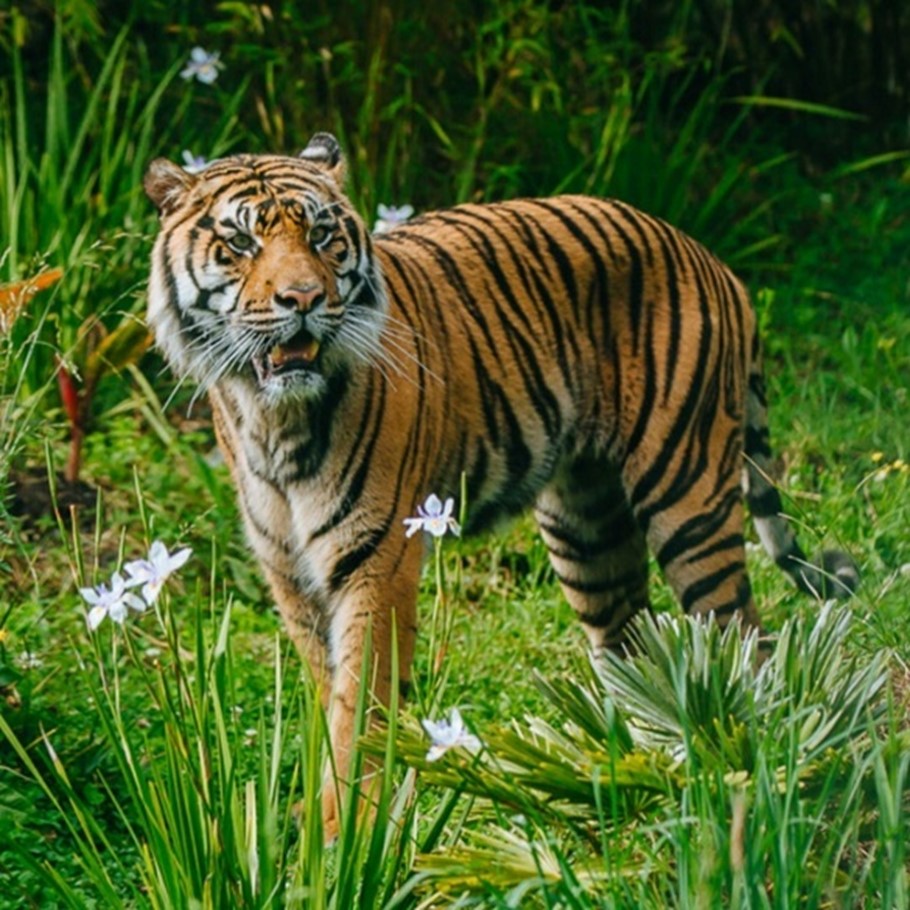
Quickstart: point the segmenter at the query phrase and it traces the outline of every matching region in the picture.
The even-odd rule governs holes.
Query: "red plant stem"
[[[64,473],[65,480],[69,483],[75,483],[78,481],[81,468],[81,460],[82,442],[84,434],[82,428],[74,425],[71,429],[71,434],[70,445]]]
[[[64,475],[66,480],[72,483],[78,480],[81,467],[81,457],[82,441],[84,433],[84,409],[81,395],[75,380],[58,355],[56,359],[57,367],[57,378],[62,402],[69,423],[70,435],[70,447]]]

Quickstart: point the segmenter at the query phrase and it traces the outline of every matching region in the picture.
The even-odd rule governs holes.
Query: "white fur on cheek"
[[[339,297],[344,300],[348,297],[352,289],[353,283],[351,279],[346,276],[338,277],[336,284]]]
[[[154,332],[157,345],[174,371],[179,376],[184,376],[190,371],[181,337],[181,328],[179,316],[172,306],[170,301],[162,264],[163,252],[163,244],[160,240],[153,251],[152,264],[148,289],[148,324]]]
[[[179,272],[176,276],[176,285],[179,305],[182,310],[186,310],[196,298],[197,292],[196,288],[189,276],[183,272]]]
[[[161,236],[153,251],[148,293],[148,323],[154,332],[157,346],[162,352],[175,374],[181,378],[189,376],[201,381],[209,372],[211,364],[197,355],[201,348],[198,341],[188,337],[183,319],[192,310],[198,299],[200,289],[187,272],[175,269],[169,286],[164,265],[169,252],[165,237]],[[217,332],[223,319],[221,314],[232,308],[234,299],[231,294],[215,293],[209,299],[209,307],[192,311],[192,320],[201,331],[206,327]],[[200,283],[217,287],[224,279],[210,273]]]
[[[227,293],[219,291],[211,295],[208,300],[208,308],[222,315],[225,315],[234,309],[236,304],[236,296],[232,293]]]

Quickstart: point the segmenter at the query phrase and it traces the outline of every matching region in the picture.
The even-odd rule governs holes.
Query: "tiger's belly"
[[[512,518],[528,510],[534,503],[540,491],[552,478],[559,464],[565,457],[568,442],[564,439],[537,438],[534,445],[527,445],[517,455],[514,449],[491,446],[489,438],[477,437],[469,448],[469,455],[443,478],[428,484],[428,491],[453,496],[460,504],[462,493],[462,473],[465,479],[466,507],[465,532],[473,533],[487,529],[498,522]]]

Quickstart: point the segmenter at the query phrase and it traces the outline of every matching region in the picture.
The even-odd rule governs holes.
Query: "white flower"
[[[164,584],[170,575],[185,564],[192,552],[190,548],[184,548],[171,555],[163,543],[156,540],[151,545],[147,559],[128,562],[124,568],[131,577],[128,583],[131,587],[142,585],[142,595],[147,605],[151,605],[155,602]]]
[[[426,760],[431,762],[439,759],[448,751],[454,748],[463,748],[474,754],[482,748],[482,744],[478,737],[468,731],[457,708],[453,708],[450,713],[450,719],[437,722],[423,719],[422,724],[431,741],[431,745],[426,756]]]
[[[43,659],[33,652],[29,651],[24,651],[15,658],[16,664],[21,668],[27,670],[40,668],[43,664]]]
[[[191,50],[190,60],[185,68],[181,71],[180,76],[186,80],[194,78],[205,84],[211,84],[218,78],[218,70],[223,67],[219,60],[219,52],[210,53],[198,46]]]
[[[187,172],[193,174],[200,172],[207,167],[208,161],[202,156],[195,155],[191,150],[182,150],[182,158],[184,162],[183,169]]]
[[[387,206],[380,203],[377,208],[378,218],[374,225],[373,232],[378,233],[387,232],[396,226],[405,222],[414,215],[414,208],[409,203],[399,207],[393,206]]]
[[[128,607],[141,612],[146,608],[146,604],[136,595],[127,590],[128,585],[120,573],[113,573],[110,588],[102,584],[94,588],[84,588],[80,589],[81,596],[92,606],[87,615],[87,622],[90,630],[94,631],[106,616],[110,617],[112,621],[122,625],[127,615]]]
[[[446,499],[444,506],[436,494],[430,494],[423,505],[417,507],[418,517],[410,517],[403,520],[407,527],[406,537],[410,537],[421,528],[436,537],[443,537],[449,530],[456,536],[460,535],[460,527],[452,515],[455,500],[451,497]]]

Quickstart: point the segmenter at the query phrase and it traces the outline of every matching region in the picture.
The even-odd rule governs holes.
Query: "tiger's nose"
[[[298,310],[304,312],[312,308],[323,294],[323,287],[317,283],[311,283],[301,286],[290,286],[275,294],[274,299],[276,304],[282,308]]]

